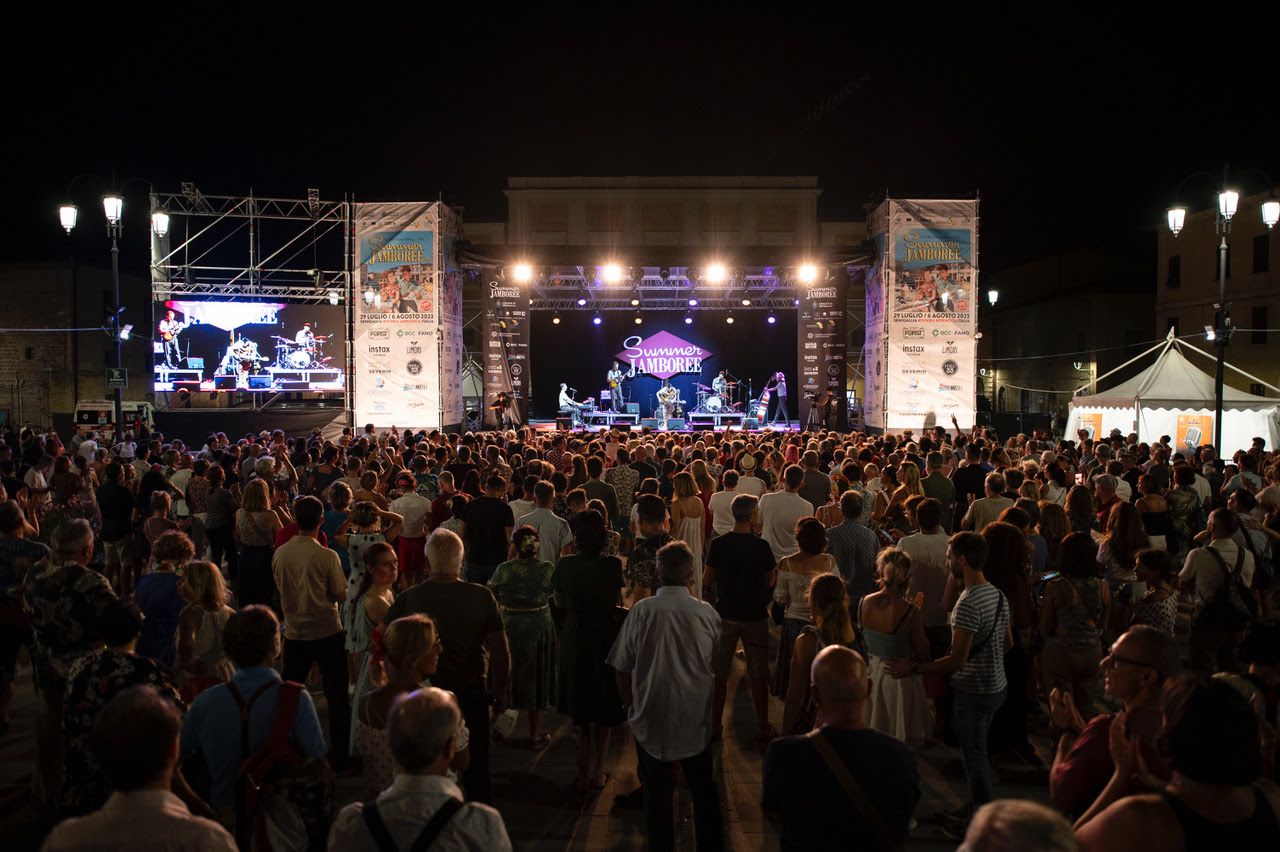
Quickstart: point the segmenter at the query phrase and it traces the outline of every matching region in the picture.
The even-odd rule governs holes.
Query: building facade
[[[1091,250],[1079,250],[1035,259],[983,275],[979,354],[979,391],[991,411],[1063,417],[1073,390],[1138,355],[1153,339],[1148,322],[1153,303],[1142,265]],[[994,308],[987,300],[987,293],[994,288],[1000,295]],[[1112,377],[1112,383],[1128,377],[1128,373]]]
[[[1280,190],[1280,186],[1271,192],[1241,197],[1227,237],[1228,251],[1226,294],[1231,325],[1236,329],[1230,339],[1226,358],[1231,364],[1271,384],[1280,386],[1280,364],[1274,355],[1280,335],[1270,329],[1280,327],[1280,234],[1267,230],[1261,219],[1261,204]],[[1205,337],[1205,326],[1213,327],[1219,294],[1218,248],[1221,239],[1215,229],[1216,213],[1214,209],[1188,212],[1183,230],[1176,238],[1166,227],[1159,230],[1155,291],[1155,331],[1162,336],[1171,328],[1200,348],[1211,348]],[[1264,386],[1228,369],[1224,378],[1227,384],[1260,396],[1275,396]]]
[[[67,262],[55,263],[17,263],[0,266],[0,292],[7,296],[0,326],[0,412],[7,421],[59,428],[65,434],[71,423],[77,400],[113,398],[106,388],[106,368],[116,365],[115,338],[105,330],[116,305],[111,270]],[[149,400],[151,383],[150,284],[144,276],[121,274],[122,323],[135,325],[136,332],[123,346],[124,365],[128,370],[129,386],[123,395],[125,400]]]

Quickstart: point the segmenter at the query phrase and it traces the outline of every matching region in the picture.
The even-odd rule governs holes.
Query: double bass
[[[772,392],[772,388],[765,388],[762,392],[760,397],[755,407],[757,420],[764,421],[767,417],[769,404]]]

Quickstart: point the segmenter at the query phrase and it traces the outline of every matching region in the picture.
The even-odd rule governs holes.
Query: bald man
[[[817,655],[810,670],[810,690],[817,709],[816,729],[806,735],[779,738],[772,742],[765,757],[762,808],[779,829],[782,850],[830,848],[834,838],[845,838],[851,846],[879,848],[900,846],[907,839],[909,822],[920,797],[919,778],[914,755],[904,743],[866,727],[865,719],[870,687],[865,659],[843,646],[828,646]],[[847,792],[841,777],[850,778],[857,790]],[[837,762],[834,769],[827,759]]]

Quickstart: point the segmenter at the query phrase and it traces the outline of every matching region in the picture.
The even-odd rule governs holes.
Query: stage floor
[[[781,424],[754,429],[744,429],[729,425],[713,428],[709,426],[687,426],[682,429],[650,430],[677,433],[701,433],[709,431],[743,433],[756,434],[768,431],[773,432],[789,431],[794,432],[801,431],[799,421],[790,421],[785,428]],[[538,432],[553,432],[557,429],[555,420],[539,420],[535,419],[529,421],[528,425]],[[603,425],[579,427],[573,432],[602,432],[609,431],[609,427]],[[638,427],[630,430],[634,432],[641,431]]]

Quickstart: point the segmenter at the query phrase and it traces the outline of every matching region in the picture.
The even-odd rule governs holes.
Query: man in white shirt
[[[796,522],[801,518],[814,515],[814,507],[797,493],[804,482],[804,470],[797,465],[791,465],[786,468],[783,474],[784,491],[767,494],[760,498],[760,515],[762,527],[762,537],[771,546],[776,562],[799,551],[796,541],[795,532]]]
[[[723,849],[723,831],[719,797],[714,778],[710,748],[714,681],[712,663],[721,629],[721,616],[709,605],[693,598],[688,589],[694,575],[693,554],[684,542],[674,540],[657,552],[656,571],[660,587],[655,594],[634,604],[608,656],[607,663],[616,670],[619,689],[636,742],[643,790],[647,842],[650,849],[674,849],[674,767],[679,763],[693,803],[697,849]]]
[[[749,494],[760,498],[765,492],[766,488],[764,481],[755,476],[756,462],[755,457],[748,453],[739,460],[740,475],[737,488],[739,492]]]
[[[723,489],[712,495],[709,501],[709,508],[713,517],[712,536],[720,536],[732,531],[734,524],[731,508],[733,499],[741,493],[737,489],[739,478],[737,471],[726,471],[723,480]]]
[[[447,775],[455,753],[456,734],[462,719],[457,701],[451,692],[431,687],[416,690],[395,701],[388,716],[387,735],[395,769],[394,783],[369,804],[353,803],[340,810],[329,833],[328,849],[366,850],[434,848],[445,849],[479,849],[505,852],[512,849],[501,815],[490,806],[476,802],[464,803],[461,789]]]
[[[79,445],[76,449],[77,454],[88,462],[92,462],[99,446],[96,440],[96,432],[90,432]]]
[[[911,558],[910,582],[907,597],[912,600],[917,593],[924,593],[924,602],[921,609],[925,632],[931,646],[931,657],[935,659],[945,655],[951,636],[948,621],[948,613],[943,600],[949,574],[947,563],[948,536],[941,525],[944,512],[940,503],[932,498],[926,498],[916,508],[916,516],[921,532],[902,538],[897,545]]]
[[[554,498],[554,487],[548,482],[544,480],[535,484],[534,491],[535,510],[515,519],[515,528],[527,525],[534,527],[538,531],[539,543],[539,558],[544,561],[554,563],[559,559],[562,549],[573,541],[568,524],[550,509]]]
[[[1211,616],[1206,618],[1206,605],[1213,601],[1229,573],[1237,574],[1246,588],[1251,587],[1255,568],[1253,557],[1245,548],[1241,548],[1233,538],[1241,526],[1237,515],[1228,508],[1217,508],[1208,517],[1209,545],[1190,550],[1179,576],[1179,587],[1185,591],[1195,590],[1198,604],[1192,619],[1188,641],[1189,667],[1199,671],[1236,671],[1238,661],[1238,648],[1246,626],[1214,623]]]
[[[170,792],[173,775],[179,758],[180,710],[150,686],[136,686],[118,694],[97,714],[91,734],[92,750],[114,793],[101,809],[84,817],[70,819],[57,826],[41,848],[55,852],[66,850],[227,850],[233,852],[238,848],[229,832],[213,820],[193,815],[183,801]]]

